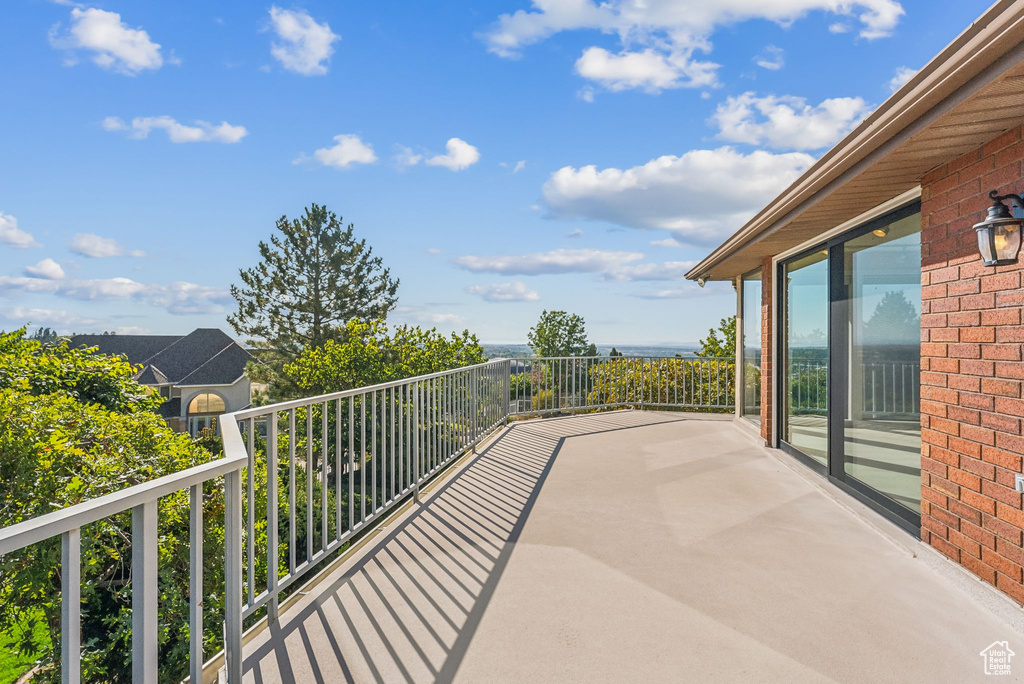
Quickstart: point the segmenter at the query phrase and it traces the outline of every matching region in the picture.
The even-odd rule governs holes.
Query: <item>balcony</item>
[[[683,672],[691,681],[973,681],[982,673],[977,652],[997,636],[1018,634],[914,556],[916,543],[896,530],[883,534],[797,469],[759,446],[740,427],[709,417],[646,411],[616,412],[516,423],[504,430],[361,547],[245,646],[243,674],[245,682],[334,681],[677,681]]]
[[[81,527],[123,511],[132,510],[132,660],[134,681],[157,680],[157,498],[188,489],[192,503],[190,634],[223,629],[225,650],[208,661],[198,638],[192,640],[192,681],[302,682],[307,681],[661,681],[686,676],[696,681],[968,681],[980,673],[979,651],[993,641],[1023,637],[1019,623],[953,581],[932,552],[781,453],[767,449],[726,411],[736,386],[733,360],[618,358],[509,360],[239,412],[223,418],[225,458],[0,530],[0,555],[60,535],[64,570],[63,681],[79,681],[78,557]],[[224,491],[225,624],[203,623],[203,544],[202,485]]]

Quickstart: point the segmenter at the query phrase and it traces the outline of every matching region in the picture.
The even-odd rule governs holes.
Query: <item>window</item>
[[[782,366],[784,370],[782,412],[783,428],[780,434],[789,445],[823,465],[827,458],[828,428],[827,414],[828,402],[828,373],[829,275],[827,250],[819,248],[785,264],[782,269],[785,294],[784,322],[780,327],[783,337],[781,346],[784,356]]]
[[[744,276],[742,284],[742,338],[743,384],[742,395],[744,416],[756,423],[760,424],[761,394],[761,364],[762,360],[761,341],[762,317],[761,319],[762,295],[761,270],[758,270]]]
[[[190,402],[188,406],[188,415],[205,414],[218,414],[226,412],[226,406],[224,401],[219,395],[212,393],[202,393],[195,396]]]

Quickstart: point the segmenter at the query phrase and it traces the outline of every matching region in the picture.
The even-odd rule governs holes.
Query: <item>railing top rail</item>
[[[226,457],[136,485],[18,523],[0,529],[0,556],[94,522],[131,509],[138,505],[204,482],[242,467],[248,461],[243,449],[242,455]]]
[[[300,408],[338,399],[343,399],[368,393],[415,383],[489,366],[509,361],[507,359],[494,359],[481,363],[413,377],[325,394],[246,409],[222,416],[221,421],[240,420],[262,416],[275,411],[284,411],[296,408]]]

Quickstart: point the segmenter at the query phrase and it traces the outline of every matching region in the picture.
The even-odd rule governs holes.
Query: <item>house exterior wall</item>
[[[188,413],[188,406],[194,397],[202,393],[212,392],[220,396],[225,400],[227,413],[240,410],[249,406],[251,398],[250,382],[248,378],[244,376],[231,385],[225,386],[195,386],[181,387],[181,419],[186,420]]]
[[[1024,414],[1024,355],[1022,264],[987,268],[980,260],[973,225],[985,218],[989,190],[1019,193],[1024,189],[1024,142],[1020,126],[1006,132],[969,153],[931,170],[922,180],[922,326],[921,335],[922,505],[922,540],[1020,602],[1024,602],[1024,517],[1021,494],[1015,491],[1015,474],[1021,473],[1024,448],[1021,419]]]
[[[761,408],[760,425],[761,437],[771,446],[773,438],[774,399],[773,390],[773,328],[774,324],[773,297],[773,274],[774,270],[771,256],[762,261],[761,268],[762,290],[761,315]]]

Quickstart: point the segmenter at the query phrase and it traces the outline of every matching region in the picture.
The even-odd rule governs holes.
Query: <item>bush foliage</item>
[[[205,462],[211,455],[186,436],[173,433],[153,411],[160,401],[132,379],[137,370],[121,358],[104,356],[92,350],[69,348],[66,342],[46,346],[25,338],[24,330],[0,334],[0,528]],[[128,512],[86,527],[81,536],[83,680],[130,681],[131,599],[130,587],[131,517]],[[0,629],[21,651],[37,651],[32,636],[38,620],[45,619],[51,638],[41,657],[44,666],[37,681],[59,680],[60,632],[60,538],[54,538],[0,558]],[[160,650],[161,676],[180,680],[188,670],[188,492],[160,500]],[[203,503],[207,520],[223,519],[223,499],[211,488]],[[221,621],[220,596],[207,596],[206,609],[211,625]],[[210,555],[222,554],[223,542],[216,524],[205,545]],[[206,570],[211,586],[219,586],[223,565],[210,556]],[[219,634],[209,630],[209,649],[219,648]]]

